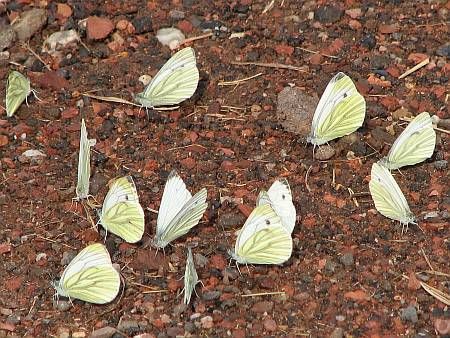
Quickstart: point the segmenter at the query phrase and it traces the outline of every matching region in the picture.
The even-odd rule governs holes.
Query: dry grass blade
[[[245,294],[241,295],[241,297],[253,297],[269,295],[283,295],[286,293],[284,292],[265,292],[261,293]]]
[[[414,72],[419,69],[423,67],[429,63],[431,59],[427,58],[425,59],[416,65],[399,76],[399,79],[402,79],[406,77]]]
[[[202,35],[189,38],[186,39],[181,42],[180,45],[181,45],[192,42],[198,40],[207,38],[213,36],[213,32]]]
[[[139,107],[141,106],[137,104],[121,98],[108,96],[99,96],[87,93],[82,93],[82,95],[88,97],[93,98],[98,100],[103,101],[118,103],[126,104],[135,106]]]
[[[425,283],[421,281],[420,280],[420,284],[423,288],[426,291],[434,297],[445,304],[449,306],[450,306],[450,295],[444,292]]]
[[[223,81],[218,83],[218,86],[231,86],[238,85],[243,82],[247,81],[260,76],[264,74],[265,73],[259,73],[252,76],[245,78],[237,80],[231,81]]]
[[[265,7],[263,11],[262,10],[262,14],[264,14],[271,10],[274,6],[275,2],[275,0],[271,0]]]
[[[231,64],[235,65],[239,65],[243,66],[248,65],[252,65],[262,67],[272,68],[293,70],[303,72],[308,72],[307,67],[301,67],[283,64],[275,63],[252,62],[251,62],[231,62]]]
[[[306,48],[298,47],[296,47],[303,51],[305,51],[309,53],[318,54],[322,55],[322,56],[335,59],[339,59],[339,57],[332,55],[327,54],[312,50]]]

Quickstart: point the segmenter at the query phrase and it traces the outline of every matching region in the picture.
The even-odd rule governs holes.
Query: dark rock
[[[219,291],[208,291],[203,293],[202,298],[203,300],[208,301],[212,300],[219,299],[222,293]]]
[[[416,308],[413,306],[409,306],[406,308],[401,309],[401,313],[400,316],[403,321],[409,321],[413,323],[417,323],[418,321],[418,316]]]
[[[339,261],[345,266],[348,267],[353,265],[354,263],[354,258],[352,253],[350,252],[346,252],[348,253],[344,253],[341,257],[340,255]]]
[[[109,338],[113,336],[116,332],[116,329],[113,327],[108,326],[96,330],[92,332],[89,338]]]
[[[298,134],[304,138],[309,135],[313,116],[318,100],[315,96],[309,94],[297,87],[286,87],[278,94],[277,103],[277,118],[286,131],[292,132]]]
[[[373,55],[370,59],[370,65],[372,69],[382,69],[387,68],[388,64],[389,66],[390,61],[388,57],[383,55]]]
[[[4,51],[3,50],[8,48],[13,44],[17,37],[16,31],[13,28],[9,27],[5,27],[7,28],[1,30],[0,33],[0,51]]]
[[[370,50],[372,50],[376,45],[376,37],[372,34],[368,34],[364,36],[361,41],[361,45],[366,48]]]
[[[327,6],[322,6],[315,10],[314,15],[315,20],[316,20],[322,23],[332,23],[337,22],[341,18],[343,14],[343,10],[339,8],[332,5],[325,5]]]
[[[23,13],[18,20],[14,23],[12,27],[15,31],[19,40],[22,41],[27,41],[45,25],[47,21],[47,11],[43,9],[39,9],[35,8],[30,10]]]
[[[152,19],[151,16],[147,15],[148,16],[144,16],[138,17],[132,20],[132,23],[135,29],[136,34],[141,34],[153,31],[152,23]]]
[[[438,170],[443,170],[447,169],[448,165],[448,161],[446,160],[438,160],[440,161],[436,161],[433,163],[435,168]]]
[[[443,56],[449,58],[450,56],[450,43],[446,43],[446,44],[439,46],[436,50],[436,54],[439,56]]]

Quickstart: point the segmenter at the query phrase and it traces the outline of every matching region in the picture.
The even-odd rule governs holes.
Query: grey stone
[[[92,332],[89,338],[109,338],[113,336],[116,332],[117,331],[114,327],[110,327],[108,326],[96,330]]]
[[[175,337],[184,336],[184,329],[180,327],[178,327],[174,326],[176,327],[171,327],[167,328],[166,334],[170,337]]]
[[[134,320],[125,320],[121,319],[117,327],[117,330],[124,332],[135,332],[139,331],[140,327],[138,322]]]
[[[148,15],[144,16],[138,17],[132,20],[132,23],[135,29],[136,34],[141,34],[153,31],[152,20],[151,15]]]
[[[343,338],[344,336],[344,331],[343,329],[338,327],[339,328],[335,328],[332,333],[331,332],[330,338]]]
[[[59,300],[54,300],[53,303],[53,307],[57,309],[59,311],[63,312],[68,311],[71,307],[72,306],[70,302],[71,301]]]
[[[352,266],[354,263],[354,258],[352,253],[350,252],[346,252],[348,253],[344,253],[339,259],[342,264],[347,267]]]
[[[335,6],[331,5],[325,5],[327,6],[322,6],[318,8],[314,11],[314,19],[322,23],[333,23],[339,21],[343,14],[343,11],[339,8]]]
[[[15,31],[12,27],[6,27],[0,31],[0,51],[4,51],[3,50],[8,48],[13,44],[17,37],[17,35]]]
[[[206,266],[208,262],[208,258],[198,253],[197,252],[194,256],[195,265],[202,268]]]
[[[35,8],[30,10],[23,13],[19,19],[14,23],[12,27],[15,31],[19,40],[21,41],[25,41],[29,40],[32,36],[45,26],[47,19],[47,11],[43,9],[39,9]]]
[[[186,12],[182,11],[176,9],[174,9],[169,12],[169,17],[172,19],[177,20],[181,20],[185,18],[185,13]]]
[[[314,158],[320,161],[324,161],[328,160],[334,156],[336,152],[334,148],[331,146],[327,144],[325,144],[320,146],[315,150],[314,157]]]
[[[438,47],[436,51],[436,54],[439,56],[443,56],[449,58],[450,56],[450,42],[448,43],[447,43]]]
[[[209,292],[204,292],[202,296],[202,299],[208,301],[210,300],[214,300],[220,298],[221,294],[221,292],[219,291],[207,291]]]
[[[408,307],[401,309],[401,313],[400,316],[403,321],[409,321],[413,323],[417,323],[418,321],[418,316],[416,308],[413,306],[408,306]]]
[[[318,103],[318,98],[309,94],[297,87],[286,87],[278,94],[277,103],[277,119],[284,128],[285,130],[299,135],[305,138],[310,132],[311,124],[314,112]]]
[[[69,250],[71,251],[67,251],[63,252],[63,255],[61,261],[61,265],[64,266],[69,264],[75,257],[77,253],[75,251]]]
[[[196,327],[195,327],[194,323],[190,322],[186,322],[184,326],[185,331],[189,333],[193,333],[195,331]]]
[[[335,262],[328,258],[325,264],[325,266],[324,268],[326,273],[327,271],[328,275],[334,273],[337,265]]]
[[[438,170],[445,170],[448,166],[448,161],[446,160],[438,160],[440,161],[435,161],[434,163],[434,167]]]

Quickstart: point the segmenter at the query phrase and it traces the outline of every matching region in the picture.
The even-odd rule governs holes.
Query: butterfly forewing
[[[234,252],[232,256],[238,263],[271,264],[280,264],[288,260],[292,252],[292,240],[290,234],[283,226],[280,218],[275,212],[270,204],[265,204],[255,208],[246,221],[237,238]]]
[[[136,100],[145,107],[155,107],[167,105],[175,105],[191,97],[194,93],[197,87],[199,79],[199,73],[196,64],[195,54],[193,48],[187,47],[174,54],[166,63],[155,76],[143,92],[136,96]]]
[[[380,164],[391,170],[400,168],[408,165],[412,165],[419,163],[432,156],[435,147],[436,139],[436,134],[433,128],[432,120],[428,112],[423,112],[416,117],[405,129],[395,141],[386,157],[380,160]]]
[[[136,243],[142,238],[145,228],[145,217],[144,212],[140,204],[136,188],[131,176],[125,176],[114,181],[104,201],[101,213],[100,222],[106,230],[111,232],[119,236],[129,243]]]
[[[311,133],[307,140],[315,145],[321,145],[333,139],[352,133],[362,125],[365,116],[366,104],[364,98],[358,92],[352,80],[346,75],[342,73],[337,73],[327,86],[324,93],[321,98],[313,118]]]
[[[388,169],[376,163],[372,164],[371,178],[369,185],[369,189],[375,204],[376,209],[383,215],[394,220],[400,221],[403,224],[414,223],[414,216],[411,212],[407,202],[400,188],[391,174]]]
[[[162,230],[156,234],[154,242],[155,246],[162,248],[172,241],[185,234],[193,227],[196,226],[202,217],[207,207],[206,199],[207,197],[207,190],[204,188],[186,202],[178,212]]]
[[[156,234],[160,237],[169,224],[178,213],[192,196],[190,192],[187,189],[185,184],[181,178],[174,169],[169,175],[164,189],[159,210],[158,212]]]
[[[16,71],[12,71],[8,76],[8,80],[6,92],[6,112],[8,117],[11,117],[31,92],[30,82],[25,76],[20,73]]]
[[[184,304],[189,304],[191,297],[196,285],[199,281],[198,280],[198,276],[195,267],[191,249],[189,248],[188,247],[188,252],[185,271],[184,280]]]
[[[57,286],[58,293],[63,296],[80,299],[89,302],[101,304],[109,302],[115,298],[120,287],[120,276],[113,266],[108,252],[102,244],[97,243],[88,246],[77,255],[65,269]]]
[[[78,165],[78,177],[76,191],[77,199],[79,200],[87,198],[89,195],[90,164],[90,149],[95,143],[95,139],[88,140],[88,137],[84,119],[82,119],[80,137],[80,143]]]
[[[259,194],[257,201],[257,206],[265,204],[270,204],[274,210],[281,219],[283,224],[288,232],[292,233],[295,225],[296,219],[296,211],[292,201],[292,195],[288,181],[284,177],[275,181],[272,185],[267,192],[263,191]]]

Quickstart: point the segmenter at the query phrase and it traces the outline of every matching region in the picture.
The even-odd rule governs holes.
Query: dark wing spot
[[[283,193],[282,197],[283,201],[285,199],[285,195]]]
[[[271,225],[270,220],[267,219],[266,222],[267,225],[270,225],[270,223]]]

